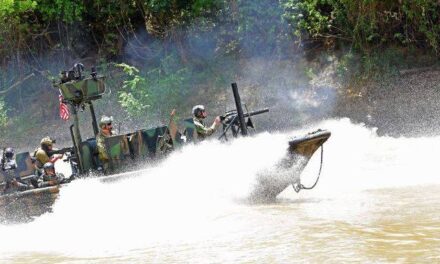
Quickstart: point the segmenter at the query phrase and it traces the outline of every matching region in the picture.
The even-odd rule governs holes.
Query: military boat
[[[98,157],[96,138],[90,138],[83,140],[80,129],[79,111],[90,111],[92,123],[90,127],[94,135],[99,134],[93,102],[101,98],[106,91],[105,78],[92,69],[89,75],[84,75],[84,65],[76,64],[71,70],[62,72],[60,81],[54,85],[60,91],[63,98],[63,102],[69,106],[73,121],[70,130],[72,147],[61,150],[68,154],[68,160],[74,173],[79,177],[102,174],[102,165]],[[192,118],[184,120],[179,125],[172,117],[168,125],[146,129],[142,129],[128,133],[105,138],[105,144],[109,160],[109,169],[106,174],[115,174],[132,169],[134,162],[141,164],[150,163],[162,158],[175,149],[183,146],[189,142],[198,142],[197,135]],[[282,178],[277,175],[267,175],[259,180],[259,184],[254,193],[256,196],[275,197],[290,185],[294,186],[295,190],[308,189],[299,182],[301,173],[314,153],[321,147],[331,134],[327,131],[319,130],[301,137],[297,137],[286,143],[286,156],[280,163],[280,168],[283,168],[286,173]],[[253,127],[251,116],[267,113],[270,109],[263,109],[255,111],[249,111],[242,105],[237,86],[234,82],[232,88],[236,109],[226,112],[221,118],[223,126],[223,132],[219,138],[221,140],[248,135],[248,129]],[[4,200],[14,199],[18,201],[22,197],[39,196],[46,195],[53,198],[60,188],[55,186],[47,188],[30,190],[22,193],[0,197],[0,206]],[[29,151],[16,155],[17,167],[16,171],[22,178],[31,177],[33,172]]]

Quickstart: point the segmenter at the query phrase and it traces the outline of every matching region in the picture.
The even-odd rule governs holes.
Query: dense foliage
[[[169,107],[181,104],[182,98],[191,94],[195,87],[216,87],[224,84],[238,73],[237,65],[248,59],[258,57],[274,60],[289,60],[302,53],[311,54],[318,51],[349,49],[349,54],[343,58],[340,69],[356,68],[350,65],[352,58],[371,56],[380,59],[380,52],[390,47],[405,51],[420,50],[438,55],[440,39],[440,3],[433,0],[265,0],[255,1],[233,0],[28,0],[0,0],[0,61],[2,68],[0,91],[7,89],[11,81],[21,79],[30,72],[40,73],[38,80],[46,80],[45,87],[23,85],[21,94],[13,92],[5,95],[6,105],[0,108],[1,121],[7,108],[11,108],[10,113],[18,112],[16,102],[22,99],[23,108],[31,103],[23,95],[38,93],[48,93],[50,84],[48,76],[56,74],[58,66],[66,67],[76,60],[88,60],[96,63],[115,62],[126,74],[117,92],[118,102],[133,117],[144,115],[150,107],[166,112]],[[358,69],[369,71],[382,61],[378,60],[364,60],[364,65]]]
[[[305,33],[309,37],[323,41],[327,39],[332,42],[349,43],[363,53],[371,50],[393,44],[407,47],[412,45],[434,50],[438,53],[440,38],[440,5],[438,1],[420,0],[402,0],[398,1],[382,0],[359,0],[355,1],[345,0],[314,0],[304,1],[290,0],[285,2],[286,11],[285,16],[294,26],[295,34],[304,38]]]
[[[313,42],[325,45],[348,44],[362,52],[389,45],[412,46],[422,47],[438,51],[440,39],[440,6],[438,1],[430,0],[402,0],[398,1],[382,0],[271,0],[253,1],[231,0],[188,0],[184,1],[168,0],[98,0],[94,1],[46,0],[2,0],[0,4],[0,20],[1,52],[3,64],[13,56],[19,56],[29,52],[38,53],[64,46],[78,56],[84,51],[76,38],[80,35],[91,39],[84,41],[92,51],[100,51],[102,56],[110,56],[121,55],[129,37],[144,27],[152,38],[172,40],[182,45],[180,52],[184,52],[187,33],[201,34],[206,33],[214,34],[215,49],[219,49],[225,52],[243,51],[243,47],[251,49],[259,45],[266,45],[268,52],[279,49],[286,39],[299,45]]]

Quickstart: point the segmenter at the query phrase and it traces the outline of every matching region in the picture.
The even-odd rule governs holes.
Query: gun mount
[[[81,133],[79,129],[79,124],[78,111],[84,111],[87,105],[91,113],[93,133],[95,135],[99,132],[94,109],[93,102],[95,100],[101,99],[106,90],[104,80],[105,80],[104,76],[98,74],[95,67],[92,67],[89,75],[84,75],[84,65],[80,63],[76,63],[72,68],[67,71],[61,71],[59,82],[53,85],[58,88],[62,96],[62,102],[67,104],[70,107],[73,118],[73,124],[70,128],[71,135],[73,143],[72,152],[78,162],[78,166],[80,173],[86,172],[82,161],[81,141],[82,142]]]
[[[91,69],[90,76],[86,77],[83,73],[84,67],[81,63],[76,63],[71,70],[67,71],[62,71],[60,77],[60,82],[54,85],[59,88],[65,102],[75,106],[84,106],[84,104],[90,103],[95,100],[100,99],[105,92],[106,89],[104,81],[104,76],[98,75],[94,66]]]
[[[229,129],[231,129],[233,137],[237,137],[242,127],[240,123],[240,119],[236,110],[230,110],[225,113],[225,114],[220,116],[220,118],[222,122],[223,128],[223,132],[219,139],[221,139],[224,137],[227,141],[226,133],[227,133]],[[265,108],[260,110],[248,112],[243,114],[243,118],[248,118],[246,122],[245,120],[245,125],[246,129],[249,128],[255,128],[251,118],[249,117],[269,112],[269,108]]]
[[[269,112],[269,108],[265,108],[260,110],[244,113],[240,97],[238,92],[238,88],[236,83],[231,84],[233,90],[234,98],[236,106],[236,110],[227,111],[224,115],[220,116],[221,121],[223,126],[223,132],[219,138],[220,139],[224,138],[227,140],[226,134],[230,129],[232,133],[233,137],[237,137],[240,132],[245,137],[248,133],[248,128],[255,128],[252,121],[251,116],[253,116],[268,112]],[[245,118],[248,118],[246,122]],[[245,106],[245,107],[247,111],[247,107]]]

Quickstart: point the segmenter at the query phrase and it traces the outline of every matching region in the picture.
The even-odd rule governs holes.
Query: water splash
[[[125,177],[120,180],[108,182],[98,178],[78,180],[61,189],[61,194],[53,208],[53,212],[45,214],[31,223],[11,226],[0,226],[1,235],[0,252],[3,256],[12,255],[21,255],[27,252],[81,256],[106,256],[143,248],[176,243],[201,243],[206,240],[237,235],[251,226],[254,206],[240,202],[250,194],[255,183],[255,175],[277,163],[286,152],[288,138],[319,127],[331,130],[333,135],[325,145],[324,167],[319,184],[314,190],[296,195],[290,187],[280,196],[281,200],[297,201],[312,198],[323,199],[346,195],[370,189],[410,186],[425,184],[439,184],[440,180],[436,176],[436,157],[429,154],[440,145],[439,137],[423,138],[400,138],[378,137],[375,130],[351,123],[348,119],[326,121],[305,129],[282,134],[264,133],[256,137],[240,139],[228,144],[222,144],[214,141],[186,147],[182,150],[174,153],[161,164],[139,173],[133,177]],[[314,181],[319,164],[319,155],[315,155],[304,172],[303,184]],[[342,199],[336,210],[346,208],[346,200]]]
[[[286,153],[286,135],[265,133],[257,137],[238,140],[231,144],[221,144],[217,142],[206,142],[196,146],[189,146],[175,153],[156,167],[143,171],[140,175],[109,183],[98,178],[81,180],[76,181],[61,189],[60,197],[53,207],[53,213],[43,215],[31,224],[13,226],[0,226],[0,231],[4,237],[26,237],[25,245],[20,240],[8,241],[2,238],[2,245],[0,250],[50,252],[69,252],[73,254],[79,251],[81,254],[115,252],[145,247],[148,243],[202,239],[224,231],[224,224],[220,222],[214,229],[211,224],[213,219],[221,218],[225,208],[231,208],[235,200],[245,198],[252,188],[253,176],[260,170],[277,162]]]
[[[326,121],[320,125],[332,131],[332,136],[325,145],[325,161],[323,170],[322,181],[319,186],[320,192],[333,190],[337,192],[345,190],[353,190],[357,191],[371,189],[411,186],[436,183],[440,183],[440,179],[436,176],[437,172],[437,156],[431,155],[432,150],[440,147],[440,137],[398,138],[377,135],[375,128],[367,128],[363,125],[354,125],[348,119]],[[309,169],[318,167],[318,155],[315,155],[304,173],[306,178]]]

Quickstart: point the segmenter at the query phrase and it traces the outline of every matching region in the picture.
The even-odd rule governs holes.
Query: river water
[[[376,135],[375,130],[342,119],[325,121],[303,130],[280,134],[264,133],[252,138],[239,139],[230,144],[207,142],[200,145],[187,147],[173,154],[162,163],[145,170],[109,181],[96,178],[78,180],[63,188],[51,212],[38,217],[31,223],[0,225],[0,263],[427,263],[440,263],[440,179],[438,169],[439,161],[440,137],[394,138]],[[247,199],[259,173],[270,173],[272,167],[284,154],[287,138],[317,128],[329,129],[333,134],[324,147],[324,164],[320,181],[315,189],[297,194],[291,187],[279,195],[275,203],[253,203]],[[304,185],[313,183],[319,168],[319,154],[317,152],[302,175]]]

